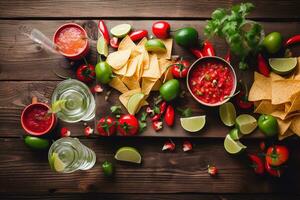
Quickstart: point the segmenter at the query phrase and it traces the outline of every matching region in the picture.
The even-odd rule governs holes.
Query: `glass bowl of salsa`
[[[28,134],[36,136],[40,136],[48,133],[53,130],[56,124],[56,116],[52,113],[49,112],[50,108],[47,104],[42,103],[38,102],[36,98],[33,98],[31,104],[26,107],[25,108],[22,112],[21,117],[21,124],[23,128]]]
[[[59,27],[56,31],[53,38],[54,43],[56,44],[59,52],[66,57],[73,60],[77,60],[82,58],[82,57],[86,56],[89,50],[89,43],[87,34],[85,30],[79,25],[75,23],[68,23]]]
[[[193,98],[203,105],[212,107],[214,106],[218,106],[228,101],[234,93],[236,89],[237,81],[235,72],[232,66],[226,61],[222,58],[215,56],[209,56],[200,58],[193,63],[189,69],[187,76],[187,87]]]

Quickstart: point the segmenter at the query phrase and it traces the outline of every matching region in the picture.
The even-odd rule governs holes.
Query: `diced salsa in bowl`
[[[190,92],[195,99],[202,104],[209,106],[217,106],[222,104],[229,100],[235,91],[236,87],[236,76],[233,68],[225,61],[221,58],[217,57],[205,57],[197,60],[191,67],[188,74],[187,81],[187,86]]]

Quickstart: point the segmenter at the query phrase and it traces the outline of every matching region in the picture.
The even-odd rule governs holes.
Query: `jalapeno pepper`
[[[148,31],[146,30],[137,30],[139,31],[134,31],[129,34],[129,38],[130,37],[132,41],[137,41],[142,39],[143,38],[148,36]]]
[[[209,41],[205,41],[203,44],[202,52],[203,56],[215,56],[215,52],[213,46]]]
[[[110,43],[110,39],[109,32],[103,20],[99,20],[98,24],[98,28],[99,30],[103,35],[103,36],[107,43],[108,44]]]
[[[191,48],[189,49],[192,54],[197,58],[202,58],[203,56],[203,55],[200,49],[195,48]]]
[[[248,101],[248,89],[245,83],[244,82],[240,80],[239,83],[240,87],[240,91],[238,95],[237,94],[236,99],[237,105],[240,107],[238,108],[244,109],[248,109],[252,108],[253,104],[253,102]]]
[[[292,45],[296,43],[299,43],[300,41],[300,34],[296,35],[290,38],[285,42],[284,46],[286,47],[290,45]]]
[[[262,55],[262,54],[259,53],[257,56],[258,72],[267,77],[269,77],[270,74],[270,70],[268,65],[265,59]]]

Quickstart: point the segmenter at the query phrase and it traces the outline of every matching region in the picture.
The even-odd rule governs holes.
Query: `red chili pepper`
[[[175,117],[175,113],[174,108],[170,105],[169,104],[166,110],[166,112],[164,118],[165,121],[168,126],[173,126]]]
[[[111,47],[116,49],[117,48],[119,47],[119,42],[117,37],[112,37],[110,40],[110,45]]]
[[[248,109],[249,109],[253,106],[253,102],[248,101],[248,90],[247,86],[243,81],[239,81],[240,88],[240,92],[236,97],[236,101],[239,108],[247,110]]]
[[[263,174],[264,172],[264,164],[262,159],[256,155],[252,154],[249,154],[248,156],[252,164],[253,169],[254,167],[254,172],[257,174]]]
[[[212,177],[213,176],[217,175],[218,171],[216,167],[214,166],[212,166],[208,165],[208,175],[209,173]]]
[[[205,41],[203,44],[203,48],[202,50],[203,56],[215,56],[215,52],[213,46],[209,41]]]
[[[300,42],[300,34],[296,35],[290,38],[285,42],[284,46],[286,47],[293,44],[298,43]]]
[[[162,129],[163,127],[163,123],[160,121],[153,121],[152,124],[153,129],[156,131],[158,131]]]
[[[200,49],[195,48],[191,48],[189,49],[192,54],[197,58],[201,58],[204,57]]]
[[[174,151],[176,146],[174,142],[171,140],[167,140],[169,141],[166,141],[162,149],[162,151],[169,150],[170,151]]]
[[[155,114],[151,119],[152,122],[157,121],[161,119],[161,114]]]
[[[99,30],[103,35],[103,36],[107,43],[108,45],[110,42],[110,38],[108,30],[103,20],[99,20],[98,24],[98,28]]]
[[[229,63],[231,62],[231,53],[229,48],[227,52],[227,53],[224,59]]]
[[[280,167],[273,167],[267,162],[265,162],[265,168],[266,170],[270,175],[274,177],[279,177],[277,178],[281,177],[282,174],[283,172],[282,168],[281,170]]]
[[[259,53],[257,56],[258,71],[263,75],[267,77],[269,77],[270,73],[270,70],[268,65],[265,59],[262,55],[262,54]]]
[[[160,105],[160,113],[161,115],[165,113],[163,112],[165,112],[167,107],[167,104],[164,100]]]
[[[142,39],[143,38],[148,36],[148,31],[146,30],[137,30],[139,31],[134,31],[129,34],[129,38],[130,37],[132,41],[137,41]]]
[[[183,143],[183,150],[184,152],[191,151],[193,147],[191,142],[187,140],[186,139]]]

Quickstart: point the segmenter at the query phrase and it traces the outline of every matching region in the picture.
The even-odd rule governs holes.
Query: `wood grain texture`
[[[299,140],[290,142],[291,153],[290,164],[286,174],[282,178],[277,180],[272,178],[255,176],[252,170],[242,157],[235,158],[227,154],[224,150],[222,140],[201,140],[197,139],[193,140],[194,147],[194,151],[189,153],[185,153],[181,150],[182,140],[174,140],[177,146],[175,153],[163,152],[160,150],[164,142],[162,139],[156,140],[150,138],[146,141],[141,138],[126,138],[81,139],[81,142],[94,150],[97,156],[97,163],[91,170],[85,171],[79,171],[69,174],[58,174],[51,171],[47,161],[47,152],[38,152],[30,151],[25,145],[21,139],[8,139],[2,138],[0,141],[0,192],[8,193],[13,192],[45,193],[49,192],[58,193],[77,193],[94,192],[117,193],[130,193],[134,194],[145,193],[180,193],[184,192],[201,193],[216,193],[220,194],[225,193],[280,193],[299,194],[299,173],[295,173],[299,167]],[[113,159],[114,152],[121,146],[131,146],[135,147],[139,150],[143,157],[142,166],[118,162]],[[114,163],[116,170],[115,177],[112,179],[104,177],[101,171],[101,164],[104,160],[108,160]],[[217,166],[220,174],[216,177],[210,177],[206,170],[207,164],[213,164]],[[253,152],[258,150],[258,142],[253,141],[244,142],[248,147],[248,152]]]
[[[25,36],[21,35],[17,30],[20,25],[25,25],[37,28],[50,38],[52,37],[56,29],[63,24],[74,20],[65,21],[55,20],[44,21],[38,20],[30,21],[0,20],[0,80],[61,80],[53,71],[65,76],[74,77],[75,66],[71,69],[67,69],[61,66],[65,61],[56,55],[48,53],[42,49]],[[266,33],[274,31],[280,31],[286,39],[287,38],[300,32],[300,22],[281,23],[279,22],[264,22],[263,25]],[[136,21],[132,20],[110,20],[106,21],[108,28],[111,28],[115,25],[122,23],[131,23],[135,30],[142,29],[147,29],[151,35],[151,26],[154,21],[152,20],[140,20]],[[205,21],[180,21],[170,20],[171,25],[175,31],[175,29],[186,26],[193,26],[198,30],[201,38],[203,38],[203,29],[206,23]],[[224,41],[216,38],[212,41],[219,56],[225,56],[227,49]],[[193,59],[189,53],[174,43],[173,54],[176,55],[181,55]],[[95,42],[94,40],[91,50],[91,54],[88,60],[91,64],[96,64],[96,53]],[[88,30],[93,29],[89,26],[94,26],[96,21],[78,20],[73,21],[85,25]],[[300,46],[291,48],[297,56],[300,52]],[[241,76],[246,76],[247,78],[249,72],[242,73],[238,71]],[[92,37],[97,38],[97,31],[93,31]],[[253,63],[251,68],[257,68]]]
[[[9,1],[1,1],[0,6],[1,12],[0,17],[5,18],[26,17],[30,18],[35,17],[45,17],[49,18],[56,17],[97,17],[114,18],[114,17],[153,18],[206,18],[210,17],[212,11],[219,7],[223,7],[227,8],[234,4],[241,2],[241,0],[212,0],[208,1],[200,0],[188,0],[184,1],[180,0],[159,0],[145,1],[127,0],[125,4],[124,1],[120,0],[113,1],[105,0],[100,1],[96,0],[89,0],[83,1],[75,0],[71,1],[67,0],[57,1],[41,0],[37,1],[31,0],[13,0]],[[299,2],[296,0],[291,0],[287,1],[283,0],[279,0],[275,2],[271,0],[266,0],[262,1],[258,0],[248,0],[255,4],[256,8],[251,15],[251,17],[258,18],[288,18],[296,19],[300,18],[299,9]],[[55,11],[51,9],[55,7]]]

